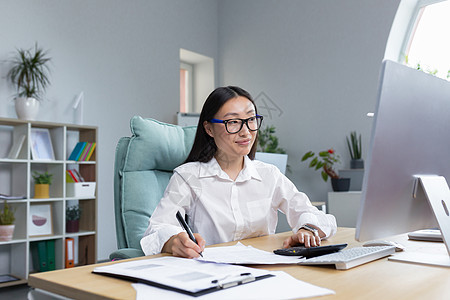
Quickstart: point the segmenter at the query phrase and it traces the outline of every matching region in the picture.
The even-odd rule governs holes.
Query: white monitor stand
[[[420,197],[422,192],[427,199],[439,225],[447,251],[447,255],[443,254],[417,252],[408,252],[408,251],[397,253],[388,260],[407,262],[430,265],[434,265],[450,267],[450,190],[445,178],[441,176],[433,175],[418,175],[415,185],[413,198]]]

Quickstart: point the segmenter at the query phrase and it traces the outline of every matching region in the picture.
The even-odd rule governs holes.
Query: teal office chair
[[[196,126],[181,127],[181,126],[163,123],[156,120],[136,116],[131,119],[130,124],[132,137],[122,137],[118,143],[115,156],[114,183],[114,198],[116,229],[118,250],[110,254],[110,260],[136,257],[145,255],[140,246],[140,240],[148,226],[148,221],[162,196],[175,167],[183,163],[189,153],[193,143],[196,131]]]

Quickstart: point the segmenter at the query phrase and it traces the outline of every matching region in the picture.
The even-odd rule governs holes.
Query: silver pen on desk
[[[193,234],[192,230],[191,229],[184,219],[179,211],[177,211],[176,216],[177,219],[180,224],[184,229],[187,233],[192,241],[194,241],[198,246],[198,243],[196,239]],[[203,257],[202,253],[200,251],[200,256]]]

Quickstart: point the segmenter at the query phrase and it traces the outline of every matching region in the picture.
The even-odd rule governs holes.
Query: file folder
[[[65,268],[69,268],[74,267],[74,239],[72,238],[66,238],[65,243]]]
[[[47,243],[46,247],[47,249],[47,268],[50,272],[50,270],[55,270],[55,240],[48,240]]]
[[[118,263],[95,268],[92,272],[96,274],[105,275],[147,284],[193,296],[199,296],[225,289],[244,284],[250,284],[255,281],[275,276],[268,271],[241,266],[225,264],[218,264],[189,259],[165,256],[167,257],[148,259]]]
[[[33,262],[33,266],[36,271],[41,272],[48,271],[47,258],[47,245],[46,241],[39,241],[31,243],[31,249]]]

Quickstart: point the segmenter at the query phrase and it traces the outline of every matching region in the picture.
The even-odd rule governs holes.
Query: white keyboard
[[[315,257],[305,260],[299,263],[301,265],[335,265],[336,269],[344,270],[369,262],[373,261],[377,259],[385,257],[394,253],[396,248],[392,246],[375,246],[373,247],[356,247],[342,250],[338,252],[333,253]]]

